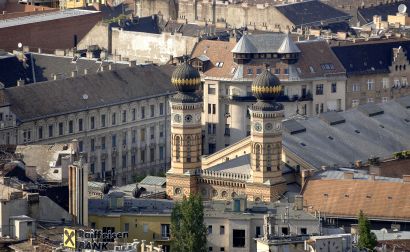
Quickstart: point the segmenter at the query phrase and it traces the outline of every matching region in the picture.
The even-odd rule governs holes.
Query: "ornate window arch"
[[[266,158],[267,162],[266,167],[267,171],[271,171],[272,163],[272,154],[273,154],[272,150],[272,146],[270,144],[268,145],[267,146],[267,154],[266,152],[267,157]]]
[[[261,152],[261,148],[260,144],[255,144],[255,163],[256,171],[260,171],[260,160]]]
[[[191,138],[192,137],[188,136],[186,138],[186,146],[187,158],[187,162],[191,162]]]

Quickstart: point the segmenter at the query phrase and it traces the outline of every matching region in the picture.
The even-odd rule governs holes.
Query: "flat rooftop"
[[[42,13],[37,15],[33,15],[21,17],[2,20],[0,20],[0,29],[10,27],[29,24],[49,21],[61,19],[81,16],[98,13],[99,11],[82,10],[76,9],[66,9],[68,10],[64,10],[46,13]]]

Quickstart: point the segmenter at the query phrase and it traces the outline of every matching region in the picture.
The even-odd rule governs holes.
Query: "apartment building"
[[[167,66],[160,67],[150,65],[127,68],[95,74],[88,74],[83,76],[14,87],[0,90],[1,103],[0,116],[0,144],[39,144],[68,143],[74,139],[78,140],[79,151],[87,154],[87,160],[89,164],[89,173],[93,179],[110,181],[114,184],[123,184],[134,182],[134,175],[165,171],[169,160],[169,127],[168,96],[175,91],[168,83],[174,66]]]
[[[403,40],[380,40],[357,43],[350,43],[338,46],[333,46],[332,49],[346,70],[347,77],[346,88],[346,101],[345,99],[346,108],[352,108],[370,102],[386,102],[392,99],[408,95],[410,94],[410,86],[408,82],[410,73],[408,52],[410,49],[410,42]]]
[[[285,118],[295,114],[308,115],[316,115],[328,111],[340,111],[345,109],[345,87],[346,77],[344,68],[325,41],[307,41],[294,43],[288,34],[273,33],[266,34],[244,35],[237,43],[234,37],[229,42],[204,40],[198,43],[193,52],[191,61],[193,66],[199,70],[204,83],[203,93],[204,107],[202,121],[205,138],[203,148],[205,154],[210,154],[234,143],[244,138],[250,134],[250,119],[249,108],[256,100],[251,91],[251,83],[264,69],[267,64],[271,70],[281,81],[283,87],[282,96],[279,100],[284,106]]]

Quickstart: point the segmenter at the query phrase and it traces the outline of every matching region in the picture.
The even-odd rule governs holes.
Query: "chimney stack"
[[[88,69],[84,69],[84,75],[87,75],[88,73]]]
[[[23,86],[24,86],[25,82],[24,80],[20,79],[18,80],[17,81],[17,86],[20,86],[18,87]]]
[[[129,67],[135,67],[136,65],[136,61],[134,60],[130,61],[129,62]]]
[[[75,78],[76,76],[77,78],[78,72],[77,70],[71,72],[71,77]]]
[[[354,173],[352,172],[344,172],[344,179],[353,179],[354,177]]]

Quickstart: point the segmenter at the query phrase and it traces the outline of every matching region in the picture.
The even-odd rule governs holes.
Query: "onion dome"
[[[280,81],[275,75],[271,73],[270,69],[267,66],[266,69],[260,74],[256,77],[252,84],[252,92],[255,97],[259,100],[273,100],[279,96],[281,92],[282,89]]]
[[[201,82],[200,74],[198,70],[197,70],[188,63],[188,61],[187,57],[184,57],[184,62],[181,64],[177,66],[172,75],[171,81],[178,91],[183,92],[195,92],[198,88]]]

